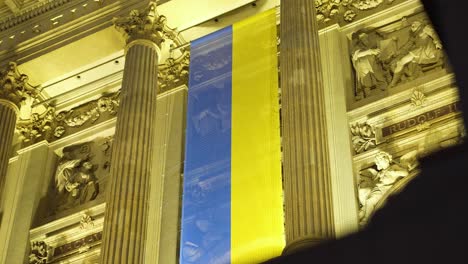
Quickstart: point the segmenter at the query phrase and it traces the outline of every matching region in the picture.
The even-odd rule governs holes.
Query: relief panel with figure
[[[351,35],[351,44],[350,55],[355,75],[355,83],[354,92],[355,100],[359,100],[368,97],[381,91],[385,91],[416,79],[431,72],[445,68],[444,56],[441,43],[429,22],[423,18],[419,17],[410,19],[404,18],[402,20],[377,28],[367,28],[358,30]]]

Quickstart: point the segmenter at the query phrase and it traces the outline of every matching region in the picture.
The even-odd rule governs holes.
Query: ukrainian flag
[[[191,42],[190,80],[189,81],[182,216],[182,229],[180,251],[180,263],[257,263],[281,254],[284,244],[283,213],[278,86],[276,17],[275,10],[271,10]]]

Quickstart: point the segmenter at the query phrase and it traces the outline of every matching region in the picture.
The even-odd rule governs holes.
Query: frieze
[[[45,139],[51,142],[77,132],[83,128],[103,122],[111,118],[116,116],[119,106],[119,92],[105,95],[98,99],[91,101],[67,111],[57,112],[55,108],[50,106],[42,113],[32,113],[30,119],[26,120],[19,120],[16,129],[24,145],[28,145]],[[188,83],[190,53],[187,51],[183,51],[181,56],[177,58],[168,58],[165,63],[159,65],[158,80],[158,93],[162,93]]]
[[[453,113],[457,113],[460,112],[460,102],[455,102],[450,104],[449,104],[418,115],[412,117],[391,125],[386,126],[381,129],[381,134],[383,138],[391,136],[412,129],[422,130],[427,128],[430,124],[430,123],[443,117],[446,117]]]
[[[403,19],[377,29],[362,29],[352,34],[350,55],[352,62],[355,75],[354,95],[356,100],[360,100],[378,92],[387,90],[415,80],[432,72],[446,68],[446,65],[441,43],[436,33],[428,21],[422,18],[412,18],[403,18]],[[417,93],[413,99],[415,104],[422,103],[421,93]]]
[[[395,2],[402,2],[404,1],[386,0],[315,0],[315,5],[317,16],[317,20],[320,26],[324,26],[331,23],[336,22],[340,22],[349,23],[353,21],[357,18],[361,18],[366,15],[366,11],[379,9],[380,10],[391,5]]]
[[[31,144],[39,141],[45,139],[51,142],[68,134],[78,131],[80,128],[85,127],[102,122],[116,115],[119,104],[119,92],[107,95],[67,111],[56,112],[55,108],[49,107],[43,114],[33,113],[29,120],[19,120],[17,127],[17,131],[19,132],[20,138],[25,144]]]

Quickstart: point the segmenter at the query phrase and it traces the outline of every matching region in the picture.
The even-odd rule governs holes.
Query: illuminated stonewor
[[[16,123],[20,109],[26,100],[37,97],[38,94],[35,88],[28,84],[28,76],[24,74],[19,73],[16,63],[10,62],[7,69],[0,71],[0,198],[2,197],[5,179],[7,171],[15,128]]]
[[[315,13],[314,2],[305,0],[282,1],[281,10],[281,49],[280,60],[281,70],[282,107],[283,167],[285,206],[285,228],[287,247],[285,251],[294,250],[304,244],[316,243],[324,239],[332,238],[334,234],[332,211],[330,169],[327,142],[327,133],[325,115],[325,107],[317,23]]]
[[[150,177],[154,175],[154,168],[153,164],[155,124],[157,92],[158,62],[161,44],[166,36],[171,35],[165,24],[165,17],[156,14],[156,2],[150,2],[148,8],[142,12],[135,10],[131,12],[129,17],[114,19],[114,25],[124,33],[127,41],[125,65],[121,91],[121,103],[117,118],[116,130],[110,170],[111,180],[107,201],[101,258],[101,263],[144,263],[148,213]]]

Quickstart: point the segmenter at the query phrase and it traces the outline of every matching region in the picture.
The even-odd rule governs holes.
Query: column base
[[[283,256],[291,254],[311,248],[316,246],[324,242],[329,241],[329,239],[313,237],[312,236],[308,236],[306,237],[302,237],[295,240],[287,244],[282,253]]]

